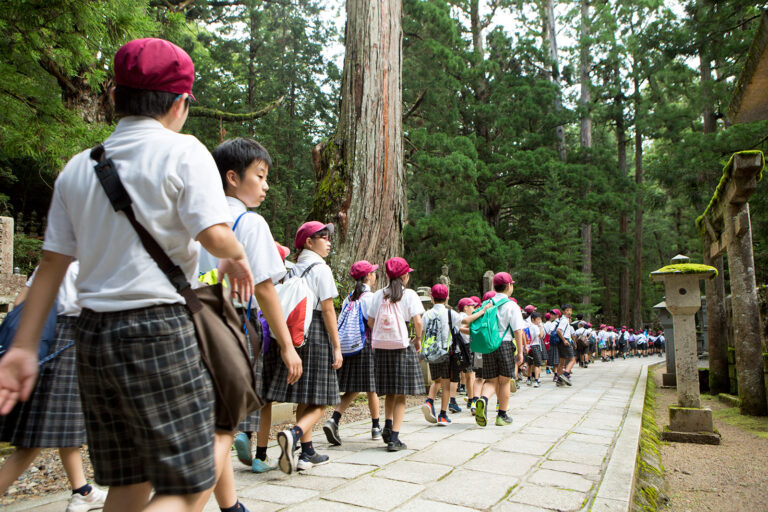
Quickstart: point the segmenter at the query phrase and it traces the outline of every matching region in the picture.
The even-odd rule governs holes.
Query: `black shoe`
[[[403,442],[398,439],[398,440],[394,441],[390,441],[387,446],[387,451],[393,452],[402,450],[407,449],[407,447]]]
[[[389,444],[391,440],[391,435],[392,429],[388,427],[384,427],[382,430],[382,436],[381,436],[384,443]]]

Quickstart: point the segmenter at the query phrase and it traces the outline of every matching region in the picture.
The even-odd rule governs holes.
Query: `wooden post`
[[[709,382],[710,394],[729,393],[728,355],[727,353],[728,343],[726,328],[725,303],[725,287],[723,273],[723,256],[711,257],[710,252],[710,244],[704,243],[704,264],[712,266],[717,269],[718,275],[713,279],[705,280],[706,305],[707,309],[708,348],[709,356]]]
[[[768,408],[762,363],[762,347],[760,329],[759,310],[757,300],[749,206],[746,201],[729,203],[725,212],[726,230],[732,236],[726,236],[729,242],[727,248],[731,287],[735,342],[736,364],[738,375],[738,389],[741,413],[758,416],[768,415]]]

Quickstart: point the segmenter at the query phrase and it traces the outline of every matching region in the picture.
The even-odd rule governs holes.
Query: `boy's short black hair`
[[[117,85],[114,92],[115,110],[119,116],[146,116],[154,118],[159,118],[166,114],[171,108],[179,95],[175,93],[131,88],[126,86]],[[190,98],[188,96],[185,101],[187,109],[189,106]]]
[[[272,166],[272,161],[268,151],[260,144],[256,140],[237,137],[239,138],[230,139],[223,142],[213,150],[212,154],[219,171],[225,191],[227,188],[226,173],[230,170],[235,171],[241,179],[244,178],[246,168],[251,165],[254,161],[262,161],[267,165],[268,171]]]
[[[432,297],[432,300],[434,304],[445,304],[447,300],[447,298],[445,299],[439,299]]]
[[[540,318],[541,318],[541,315],[537,312],[533,312],[530,314],[530,318],[533,320]]]
[[[495,284],[494,286],[494,290],[499,293],[503,293],[507,288],[508,284]]]

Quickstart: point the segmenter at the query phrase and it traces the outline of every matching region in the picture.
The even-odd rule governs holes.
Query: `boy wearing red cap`
[[[474,393],[476,377],[474,367],[470,367],[468,371],[462,373],[466,389],[466,398],[467,406],[471,408],[474,404],[473,400],[475,397]],[[480,305],[480,298],[475,296],[460,299],[457,305],[459,316],[462,319],[472,314],[476,307]],[[460,329],[462,340],[469,348],[470,341],[469,332],[464,332]],[[471,352],[473,365],[475,357]]]
[[[422,337],[422,316],[424,308],[416,292],[406,287],[412,270],[404,258],[396,257],[385,261],[386,273],[389,279],[389,285],[373,294],[369,308],[368,324],[375,334],[377,318],[383,303],[394,304],[397,308],[401,320],[406,322],[412,321],[414,334],[414,338],[400,340],[407,348],[395,349],[374,349],[376,389],[380,395],[386,395],[385,408],[385,425],[382,432],[382,439],[387,444],[387,451],[399,451],[408,447],[398,438],[405,411],[406,395],[419,395],[426,391],[417,354]]]
[[[77,283],[79,302],[83,309],[76,330],[79,381],[89,446],[97,483],[110,486],[107,505],[119,504],[123,510],[190,510],[202,507],[214,482],[213,419],[213,392],[210,377],[202,366],[195,331],[184,299],[144,248],[124,213],[115,211],[97,177],[89,150],[72,158],[56,181],[39,271],[30,293],[14,345],[0,362],[0,412],[7,413],[17,396],[27,399],[37,372],[36,348],[45,314],[50,308],[70,260],[77,254],[81,268]],[[160,39],[133,40],[119,49],[115,57],[115,107],[122,120],[94,157],[105,154],[112,161],[132,201],[137,221],[152,234],[189,282],[196,278],[199,244],[221,260],[220,269],[229,275],[232,289],[247,299],[253,288],[251,270],[243,248],[230,229],[231,221],[216,165],[207,149],[193,136],[178,134],[186,120],[194,75],[193,62],[181,48]],[[156,491],[153,500],[147,504],[152,488]]]
[[[483,365],[479,372],[479,376],[485,380],[480,398],[476,404],[475,417],[477,424],[483,427],[487,425],[487,413],[488,399],[496,390],[498,397],[499,408],[496,420],[496,426],[503,426],[512,424],[512,419],[507,413],[510,394],[510,379],[514,377],[516,365],[522,364],[523,356],[523,332],[525,325],[520,308],[515,301],[508,300],[496,309],[500,335],[503,339],[501,345],[493,352],[483,355]],[[514,290],[514,282],[511,275],[505,272],[495,274],[493,282],[496,295],[482,309],[462,320],[464,324],[468,325],[483,315],[488,308],[502,300],[510,298]]]
[[[379,401],[375,385],[374,364],[373,351],[371,347],[369,329],[366,329],[364,345],[360,353],[349,356],[344,356],[344,363],[337,373],[339,389],[342,394],[341,401],[323,427],[324,432],[329,443],[337,446],[342,444],[338,429],[340,420],[344,412],[354,400],[361,391],[367,393],[368,405],[372,421],[371,437],[375,440],[381,438],[382,433],[379,420]],[[380,267],[365,260],[361,260],[353,264],[350,270],[350,275],[355,281],[355,288],[345,300],[342,306],[342,311],[355,301],[360,301],[360,312],[366,324],[369,317],[369,305],[372,295],[371,290],[376,280],[376,270]]]
[[[457,364],[457,359],[451,354],[447,360],[441,363],[429,363],[430,374],[434,382],[429,391],[428,397],[422,407],[422,411],[427,421],[431,423],[435,423],[439,426],[445,426],[452,423],[447,414],[449,402],[458,409],[458,405],[455,401],[455,395],[459,380],[460,369]],[[442,337],[450,346],[452,333],[449,327],[449,314],[451,323],[457,330],[461,325],[461,317],[455,311],[447,309],[446,305],[449,295],[449,289],[443,284],[436,284],[431,289],[431,296],[434,306],[422,316],[422,320],[425,326],[432,320],[436,319],[442,332]],[[436,396],[438,387],[442,389],[441,402],[441,409],[439,414],[435,416],[434,400]],[[460,408],[455,412],[460,412]]]
[[[325,262],[331,248],[331,236],[334,230],[334,225],[311,221],[299,227],[293,246],[300,251],[295,266],[290,270],[290,275],[302,276],[317,299],[315,304],[307,304],[307,309],[312,308],[312,318],[306,341],[296,351],[302,361],[303,374],[294,384],[289,381],[290,370],[282,361],[276,358],[277,364],[266,398],[271,401],[297,404],[295,426],[278,433],[277,440],[282,451],[278,463],[283,472],[290,474],[295,470],[306,470],[329,461],[329,457],[315,451],[312,440],[312,431],[315,425],[322,417],[325,406],[339,404],[339,389],[335,370],[342,366],[342,358],[336,316],[333,300],[338,293],[331,269]],[[293,454],[299,442],[302,448],[297,462]],[[265,365],[269,359],[265,356]]]

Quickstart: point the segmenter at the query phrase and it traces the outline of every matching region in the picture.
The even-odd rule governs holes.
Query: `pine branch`
[[[411,107],[402,118],[403,122],[407,120],[416,110],[420,106],[425,96],[428,89],[424,89]]]
[[[263,109],[254,112],[246,113],[232,113],[209,108],[192,106],[189,113],[189,117],[203,117],[235,122],[240,121],[248,121],[257,119],[263,117],[268,114],[281,104],[285,96],[281,96]]]

